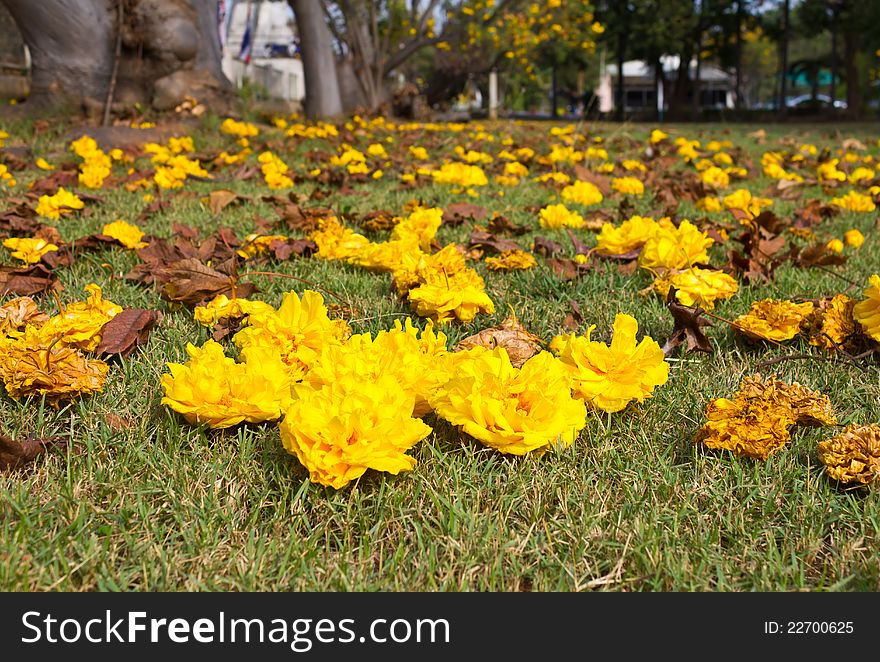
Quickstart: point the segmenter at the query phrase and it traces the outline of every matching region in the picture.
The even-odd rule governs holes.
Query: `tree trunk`
[[[852,119],[860,119],[862,112],[861,105],[862,101],[861,84],[857,59],[859,48],[859,33],[852,29],[846,29],[843,34],[847,95],[847,116]]]
[[[625,89],[624,66],[626,47],[626,39],[624,31],[622,29],[618,35],[617,42],[616,60],[617,66],[617,75],[615,95],[615,119],[621,122],[625,120]]]
[[[338,78],[330,31],[325,21],[321,0],[289,0],[295,15],[300,40],[306,88],[305,107],[306,115],[311,118],[329,118],[341,115],[343,111]]]
[[[124,2],[121,48],[114,99],[118,108],[151,102],[158,110],[172,108],[189,96],[210,105],[226,105],[233,88],[222,72],[216,4],[213,0],[43,0],[38,3],[27,0],[2,0],[15,20],[30,51],[32,60],[30,101],[39,106],[73,102],[88,106],[103,105],[106,100],[114,65],[117,36],[117,8]]]
[[[742,19],[743,15],[742,6],[742,0],[737,0],[736,5],[736,15],[735,28],[736,32],[735,39],[735,91],[734,100],[736,111],[742,110],[742,79],[741,75],[742,63]]]
[[[790,0],[784,0],[783,9],[783,20],[782,35],[780,43],[780,96],[778,106],[778,111],[781,117],[787,115],[787,103],[786,99],[787,95],[788,57],[789,24]]]

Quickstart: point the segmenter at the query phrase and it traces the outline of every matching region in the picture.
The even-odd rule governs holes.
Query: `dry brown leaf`
[[[56,276],[40,263],[28,267],[18,268],[0,265],[0,295],[15,294],[22,296],[30,296],[52,290],[61,291],[63,287]]]
[[[225,189],[219,189],[210,192],[208,198],[208,205],[213,215],[219,215],[226,207],[240,199],[240,196],[235,192]]]
[[[481,331],[460,341],[453,351],[462,351],[481,346],[491,350],[499,346],[505,348],[514,367],[520,367],[531,357],[542,349],[543,341],[537,336],[528,331],[519,323],[513,313],[499,325]]]
[[[118,354],[123,357],[127,357],[137,347],[146,343],[151,332],[162,321],[162,313],[154,310],[132,309],[125,309],[114,317],[101,328],[101,341],[95,350],[96,356]]]
[[[37,438],[29,436],[19,441],[5,435],[0,435],[0,470],[11,470],[32,462],[38,456],[47,450],[49,446],[55,445],[61,448],[66,446],[66,441],[61,437],[53,437]]]

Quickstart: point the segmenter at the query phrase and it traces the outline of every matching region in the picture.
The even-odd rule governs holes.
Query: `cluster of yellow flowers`
[[[330,320],[322,295],[307,289],[301,297],[290,291],[277,311],[266,304],[221,298],[196,309],[196,319],[208,324],[225,315],[243,316],[244,327],[231,339],[240,351],[240,363],[224,355],[221,345],[209,340],[201,349],[188,345],[186,364],[169,364],[170,373],[162,376],[163,402],[191,423],[220,428],[247,422],[280,421],[281,442],[309,471],[312,481],[339,489],[369,469],[396,473],[414,468],[415,459],[405,453],[432,431],[420,418],[431,411],[483,443],[506,453],[542,452],[555,444],[570,445],[586,424],[586,404],[603,411],[619,411],[632,401],[641,402],[668,379],[668,365],[657,343],[646,337],[636,344],[637,321],[626,315],[617,315],[611,346],[574,335],[557,337],[551,344],[559,358],[543,350],[515,368],[504,347],[474,347],[465,351],[449,352],[445,334],[435,331],[431,321],[421,333],[409,319],[377,334],[352,334],[346,322]]]
[[[258,159],[261,164],[261,170],[264,180],[270,189],[276,189],[289,188],[293,186],[293,180],[286,174],[289,169],[285,162],[269,150],[263,152],[259,155]]]
[[[221,131],[226,134],[237,136],[242,139],[258,136],[259,131],[255,124],[247,122],[237,121],[232,118],[226,118],[221,125]]]
[[[151,161],[156,167],[153,179],[156,185],[163,189],[181,188],[187,177],[198,177],[209,178],[210,174],[202,167],[198,159],[191,159],[183,152],[190,153],[194,151],[193,140],[189,137],[170,137],[166,145],[154,143],[147,143],[143,149],[148,153],[153,154]]]
[[[0,180],[8,187],[14,187],[17,183],[17,182],[13,175],[9,170],[7,164],[0,164]]]
[[[105,179],[110,176],[112,169],[112,158],[101,150],[94,139],[86,134],[71,143],[70,149],[83,160],[79,168],[78,180],[80,185],[92,189],[97,189],[102,187]]]

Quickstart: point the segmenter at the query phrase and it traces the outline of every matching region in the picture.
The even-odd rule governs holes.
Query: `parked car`
[[[823,94],[819,94],[814,98],[808,94],[793,97],[789,97],[786,101],[786,107],[792,108],[817,109],[815,110],[828,109],[831,105],[831,100],[830,96]],[[846,109],[847,105],[846,101],[839,99],[835,99],[833,103],[833,108]]]

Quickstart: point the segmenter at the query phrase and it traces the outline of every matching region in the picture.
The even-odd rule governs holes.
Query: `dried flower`
[[[751,338],[776,341],[789,340],[798,334],[804,321],[813,309],[813,304],[809,302],[799,304],[786,300],[765,299],[753,303],[748,313],[737,317],[734,321],[735,329]]]
[[[509,250],[501,252],[497,257],[486,257],[485,262],[487,268],[493,271],[500,271],[523,270],[535,267],[537,263],[535,257],[530,253],[520,250]]]
[[[844,294],[837,294],[825,305],[820,309],[813,311],[821,315],[821,321],[817,324],[819,328],[810,336],[810,344],[829,350],[834,350],[856,332],[856,323],[853,316],[855,301]]]
[[[843,483],[858,483],[864,485],[870,485],[880,478],[880,425],[848,425],[841,434],[818,443],[818,455],[821,462],[826,465],[826,474]]]

